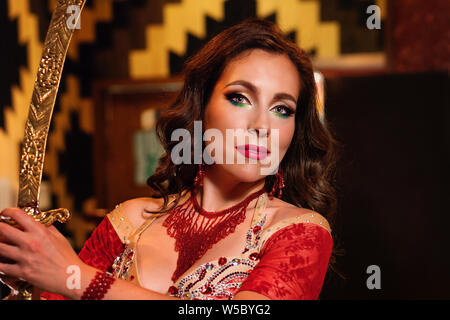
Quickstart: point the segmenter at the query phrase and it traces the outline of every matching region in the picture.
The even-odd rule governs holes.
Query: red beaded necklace
[[[177,267],[172,276],[172,281],[176,280],[187,270],[215,244],[219,241],[235,231],[236,227],[245,220],[246,210],[249,203],[260,195],[266,191],[264,187],[260,190],[253,193],[237,204],[229,208],[215,212],[210,212],[203,209],[199,204],[196,197],[196,188],[194,187],[191,191],[190,199],[172,210],[169,215],[163,223],[163,226],[167,227],[167,233],[176,240],[175,245],[175,249],[179,254],[177,262]]]

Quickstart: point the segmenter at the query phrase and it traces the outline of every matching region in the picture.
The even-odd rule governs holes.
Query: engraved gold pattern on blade
[[[18,206],[37,220],[49,226],[55,220],[64,222],[71,216],[66,209],[57,209],[46,212],[42,212],[38,209],[40,188],[48,133],[62,71],[69,44],[86,0],[59,0],[52,17],[46,37],[29,108],[28,118],[25,127],[25,134],[22,146],[20,161]],[[70,6],[79,6],[78,12],[71,10]],[[10,220],[2,219],[5,223],[16,224]]]

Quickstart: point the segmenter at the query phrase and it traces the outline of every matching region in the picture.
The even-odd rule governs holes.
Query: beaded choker
[[[247,205],[254,199],[266,191],[264,187],[262,189],[251,194],[237,204],[229,208],[215,212],[210,212],[203,209],[199,204],[196,197],[196,188],[192,188],[189,200],[174,208],[164,222],[163,226],[167,227],[167,232],[171,237],[175,238],[175,249],[179,254],[177,262],[177,267],[172,276],[172,281],[175,281],[212,247],[216,243],[235,231],[236,227],[245,220]]]

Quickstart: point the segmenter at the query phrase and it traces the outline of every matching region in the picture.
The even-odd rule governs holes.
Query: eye
[[[276,113],[276,115],[283,118],[287,118],[295,114],[295,111],[288,107],[284,105],[279,105],[273,108],[273,109],[277,110]]]
[[[228,100],[234,105],[236,106],[243,107],[247,105],[247,104],[243,102],[245,101],[249,102],[248,101],[243,95],[236,93],[230,93],[225,95],[227,99]]]

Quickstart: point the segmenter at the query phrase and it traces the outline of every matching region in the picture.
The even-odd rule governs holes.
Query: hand
[[[17,283],[17,279],[26,281],[44,290],[64,295],[67,289],[66,282],[68,276],[67,271],[68,266],[75,265],[81,268],[84,263],[79,258],[65,237],[53,226],[47,228],[26,214],[23,210],[15,208],[9,208],[2,211],[0,215],[10,217],[18,223],[19,228],[13,227],[5,223],[0,223],[0,267],[0,274],[3,274],[1,279],[7,279],[13,285]],[[5,258],[10,261],[4,261]]]
[[[15,295],[18,294],[18,291],[20,280],[16,278],[5,275],[0,273],[0,282],[2,283],[11,289],[11,295]],[[13,261],[4,257],[0,256],[0,263],[14,263]],[[1,233],[0,234],[0,243],[8,242],[7,241],[7,239],[3,237]]]

